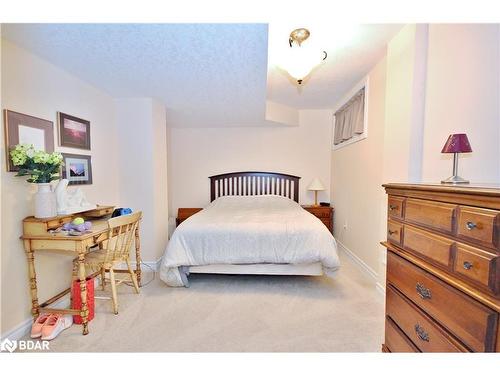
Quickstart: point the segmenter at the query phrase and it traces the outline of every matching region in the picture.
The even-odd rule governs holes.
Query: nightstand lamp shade
[[[458,176],[458,154],[472,152],[472,149],[466,134],[451,134],[449,137],[442,150],[441,153],[454,153],[453,171],[453,175],[447,179],[442,181],[442,183],[453,184],[466,183],[470,182]]]
[[[317,197],[317,195],[318,191],[322,191],[326,189],[318,178],[314,178],[307,188],[310,191],[314,191],[315,195],[315,201],[314,206],[318,206]]]

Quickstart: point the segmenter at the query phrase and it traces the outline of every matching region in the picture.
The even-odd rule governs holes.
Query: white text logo
[[[17,349],[21,351],[27,351],[25,350],[34,351],[44,351],[49,350],[49,341],[20,340],[11,340],[7,338],[0,343],[0,351],[7,351],[11,353]]]

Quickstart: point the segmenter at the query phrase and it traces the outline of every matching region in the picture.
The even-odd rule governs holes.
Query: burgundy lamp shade
[[[472,152],[470,144],[466,134],[451,134],[449,137],[442,150],[441,153],[459,153]]]

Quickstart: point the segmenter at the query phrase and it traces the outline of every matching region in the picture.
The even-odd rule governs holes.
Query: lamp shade
[[[286,61],[282,65],[292,77],[299,81],[304,79],[312,70],[315,67],[322,62],[322,51],[313,49],[313,48],[306,45],[298,46],[294,46],[288,49],[286,56]]]
[[[459,153],[472,152],[470,144],[466,134],[451,134],[449,137],[442,150],[441,153]]]
[[[308,190],[313,191],[320,191],[325,190],[324,186],[318,178],[314,178],[308,187]]]

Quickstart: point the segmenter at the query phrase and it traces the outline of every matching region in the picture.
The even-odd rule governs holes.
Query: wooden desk
[[[91,217],[95,210],[91,210],[89,214],[83,213],[62,216],[46,219],[37,219],[33,217],[28,217],[23,220],[23,237],[24,247],[27,257],[32,305],[32,315],[35,320],[41,312],[80,315],[83,322],[83,335],[88,334],[88,314],[86,282],[85,257],[91,247],[98,245],[99,246],[108,239],[107,228],[107,220],[100,219],[92,220],[92,231],[78,236],[71,236],[63,232],[52,233],[48,230],[53,230],[70,221],[76,216]],[[74,309],[55,309],[47,307],[70,292],[71,287],[44,302],[39,305],[37,291],[37,280],[33,254],[37,251],[48,251],[70,256],[77,257],[78,275],[80,282],[80,288],[82,305],[80,310]],[[139,285],[141,285],[141,266],[139,228],[138,226],[135,233],[136,274]],[[98,273],[93,273],[92,277]]]

